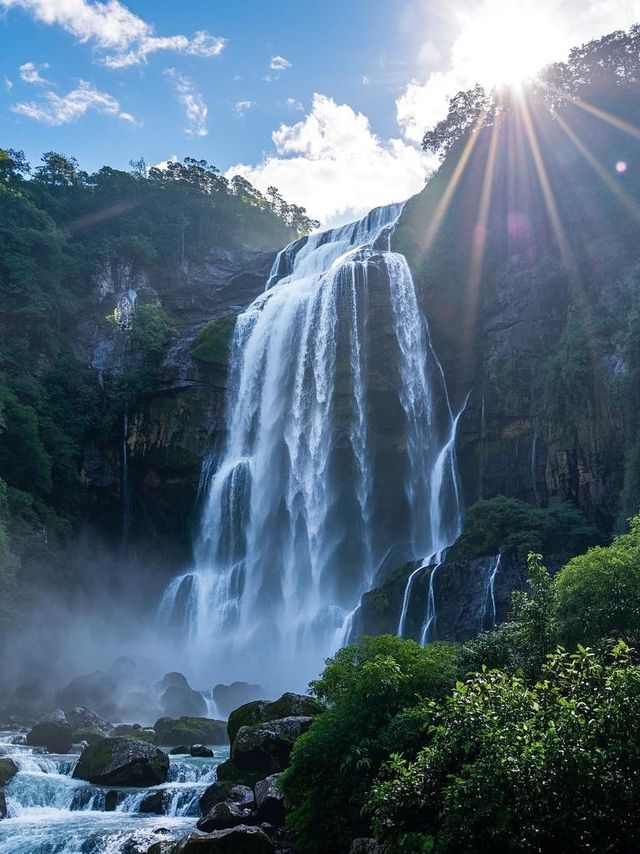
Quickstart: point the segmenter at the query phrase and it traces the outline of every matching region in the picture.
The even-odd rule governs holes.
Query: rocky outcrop
[[[285,813],[284,796],[279,789],[278,784],[279,774],[274,774],[263,780],[257,782],[255,786],[255,797],[258,821],[278,826],[283,825],[285,820]]]
[[[162,692],[160,700],[163,710],[167,717],[179,717],[183,716],[202,717],[206,716],[207,706],[202,694],[192,689],[184,675],[178,672],[166,673],[161,682],[159,688]]]
[[[222,684],[218,684],[213,688],[212,697],[221,716],[229,716],[232,711],[250,702],[258,699],[265,694],[260,685],[240,681],[236,681],[228,685]]]
[[[73,773],[73,777],[99,785],[145,787],[157,785],[165,782],[169,765],[169,757],[153,745],[131,739],[117,737],[104,739],[95,745],[85,748]]]
[[[169,746],[179,745],[189,747],[196,744],[213,745],[227,744],[226,722],[214,720],[208,718],[183,716],[177,719],[168,717],[159,718],[154,725],[155,735],[155,742],[160,745]]]
[[[70,749],[73,743],[73,735],[71,727],[66,721],[61,723],[51,722],[44,722],[36,724],[27,735],[26,740],[27,744],[35,746],[45,747],[47,751],[51,753],[66,754]]]
[[[243,726],[250,726],[287,717],[293,717],[305,716],[312,717],[324,711],[326,707],[318,700],[309,696],[289,692],[282,695],[278,700],[272,701],[256,700],[245,704],[234,710],[229,716],[227,727],[230,742],[233,743],[239,730]]]
[[[15,763],[12,759],[3,756],[0,760],[0,789],[9,783],[18,771],[18,769]]]
[[[235,827],[239,825],[244,824],[251,820],[252,816],[251,810],[233,802],[225,800],[216,804],[204,817],[198,820],[197,825],[199,830],[209,833],[213,831]]]
[[[217,804],[226,801],[234,803],[243,807],[252,808],[254,805],[254,793],[251,788],[243,785],[234,784],[233,782],[218,780],[207,788],[201,797],[199,802],[202,813],[205,815],[211,811]]]
[[[234,766],[242,771],[261,775],[278,773],[286,769],[294,743],[301,734],[307,731],[313,722],[313,717],[289,717],[252,726],[241,727],[232,745],[231,760]]]
[[[271,854],[274,850],[273,844],[262,828],[240,825],[234,828],[217,831],[204,836],[198,836],[191,834],[179,842],[172,850],[172,854]]]

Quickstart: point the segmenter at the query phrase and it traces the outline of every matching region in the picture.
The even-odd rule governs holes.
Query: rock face
[[[435,618],[430,626],[428,640],[445,640],[462,642],[506,619],[510,608],[512,591],[526,588],[526,563],[513,554],[503,554],[499,558],[495,555],[464,560],[447,559],[442,565],[425,567],[416,574],[411,585],[402,635],[418,641],[422,639],[428,614],[429,588],[431,582],[435,609]],[[364,595],[354,621],[351,640],[370,634],[397,633],[407,584],[416,564],[405,564],[389,578],[386,583]]]
[[[206,789],[199,801],[202,813],[205,815],[211,811],[216,804],[226,801],[235,803],[243,807],[250,808],[254,807],[254,794],[251,788],[242,785],[238,785],[228,781],[222,781],[218,780]]]
[[[292,716],[314,716],[325,710],[325,706],[319,701],[307,695],[291,693],[285,693],[278,700],[272,701],[257,700],[247,703],[231,712],[227,726],[230,743],[233,743],[240,728]]]
[[[158,785],[165,782],[169,765],[169,757],[156,747],[146,743],[121,737],[105,739],[95,745],[87,747],[83,752],[73,774],[74,778],[101,785],[144,787]]]
[[[160,686],[163,692],[160,700],[163,710],[168,717],[178,717],[182,716],[205,717],[207,712],[207,705],[202,695],[190,687],[186,678],[183,674],[176,672],[165,674]]]
[[[177,719],[166,717],[158,719],[154,726],[156,743],[161,745],[190,747],[195,744],[214,745],[227,744],[226,722],[204,718],[184,716]]]
[[[5,758],[0,758],[0,788],[2,788],[8,784],[10,780],[14,777],[18,770],[17,766],[12,759],[4,757]]]
[[[51,753],[55,753],[66,754],[70,749],[73,742],[73,735],[71,727],[66,723],[52,723],[45,722],[36,724],[28,734],[26,740],[27,744],[44,747]]]
[[[313,717],[293,717],[293,716],[252,726],[241,727],[233,743],[231,755],[231,760],[235,767],[241,770],[253,773],[274,774],[286,769],[294,742],[300,735],[308,730],[313,721]]]
[[[260,821],[279,826],[283,825],[285,820],[285,814],[284,797],[278,787],[279,774],[275,774],[270,776],[263,780],[257,782],[255,786],[255,796],[258,820]]]
[[[269,854],[274,851],[273,843],[261,828],[242,825],[235,828],[217,831],[205,836],[198,836],[191,834],[177,844],[173,850],[173,854]]]

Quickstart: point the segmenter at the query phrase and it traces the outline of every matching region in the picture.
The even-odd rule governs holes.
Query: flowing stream
[[[120,854],[132,850],[134,841],[143,847],[171,837],[179,838],[194,829],[199,812],[199,798],[216,777],[216,766],[228,757],[228,748],[214,748],[214,759],[204,759],[172,755],[167,782],[163,785],[144,789],[111,789],[118,792],[118,803],[112,811],[106,811],[105,799],[110,789],[93,785],[71,777],[79,754],[55,755],[36,753],[33,748],[13,743],[17,733],[1,732],[0,737],[0,756],[12,758],[19,770],[5,789],[9,818],[0,821],[0,854]],[[162,815],[140,814],[139,809],[144,798],[157,791],[164,793]]]
[[[404,255],[390,251],[390,238],[403,206],[399,204],[374,209],[361,221],[295,241],[278,254],[264,292],[237,319],[232,349],[226,443],[214,469],[207,477],[194,567],[170,583],[159,606],[159,627],[171,632],[194,674],[301,686],[320,669],[323,660],[348,633],[348,625],[362,594],[374,586],[390,552],[398,561],[386,569],[442,551],[460,532],[461,508],[455,459],[456,428],[460,414],[452,412],[443,371],[432,346],[428,326],[420,311],[410,270]]]

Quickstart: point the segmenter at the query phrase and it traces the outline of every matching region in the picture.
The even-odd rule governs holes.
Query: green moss
[[[263,722],[262,713],[265,706],[265,702],[260,700],[247,703],[232,711],[228,719],[227,730],[230,742],[233,743],[240,728],[244,726],[251,726]]]
[[[211,321],[200,330],[193,346],[192,355],[195,359],[209,363],[226,364],[228,360],[230,346],[236,321],[236,315],[228,315]]]

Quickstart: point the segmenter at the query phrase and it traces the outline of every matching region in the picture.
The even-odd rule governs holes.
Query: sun
[[[486,0],[461,20],[461,32],[453,48],[453,63],[461,69],[466,77],[480,83],[486,88],[510,86],[516,88],[535,75],[543,66],[556,59],[563,53],[559,35],[554,29],[553,4],[542,0],[534,3],[523,0]]]

